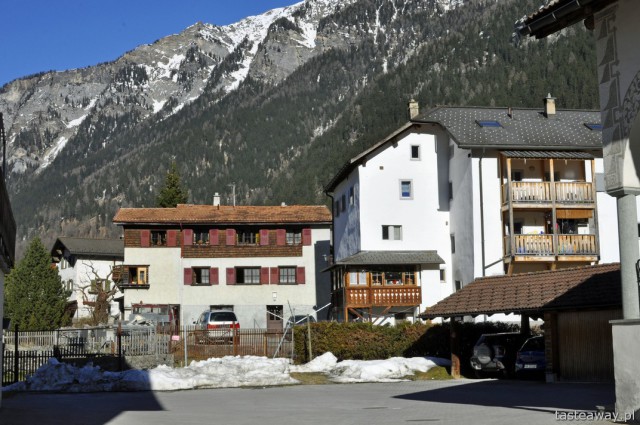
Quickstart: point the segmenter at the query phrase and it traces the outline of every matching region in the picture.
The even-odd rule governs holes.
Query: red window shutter
[[[172,247],[173,247],[177,246],[177,230],[167,230],[167,246]]]
[[[260,245],[269,245],[269,230],[267,229],[261,229],[259,233],[260,235]]]
[[[226,271],[226,284],[229,285],[235,285],[236,283],[236,272],[235,268],[227,268]]]
[[[149,247],[150,245],[150,230],[140,230],[140,246],[143,247]]]
[[[271,267],[270,270],[270,283],[273,284],[279,284],[279,268],[277,267]]]
[[[183,246],[191,246],[193,243],[193,230],[191,229],[184,229],[183,232]]]
[[[219,283],[219,269],[216,267],[211,267],[209,270],[209,279],[210,285],[218,285]]]
[[[284,229],[277,229],[276,232],[276,245],[281,246],[285,245],[286,243],[286,230]]]
[[[269,284],[269,268],[267,267],[262,267],[260,270],[260,283],[263,284]]]
[[[184,271],[184,285],[190,285],[192,284],[193,276],[193,270],[190,268],[185,268]]]
[[[226,229],[226,245],[235,245],[236,243],[236,230],[234,229]]]
[[[219,245],[219,236],[218,229],[210,229],[209,232],[209,244],[213,246],[214,245]]]
[[[303,267],[297,267],[296,272],[296,280],[297,284],[305,284],[305,268]]]
[[[310,228],[304,228],[306,229],[302,229],[302,244],[306,246],[312,245],[311,230]]]

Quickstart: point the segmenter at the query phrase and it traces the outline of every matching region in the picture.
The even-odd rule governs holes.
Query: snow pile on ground
[[[451,362],[445,359],[426,357],[403,358],[396,357],[385,360],[372,360],[368,361],[356,360],[346,360],[339,363],[333,353],[325,353],[305,365],[291,366],[291,372],[321,372],[327,374],[332,381],[341,383],[352,382],[393,382],[415,374],[415,372],[425,372],[435,366],[449,366]]]
[[[3,388],[3,391],[46,391],[69,392],[131,391],[149,390],[164,391],[209,388],[286,385],[299,383],[290,376],[290,372],[317,372],[326,374],[334,382],[390,382],[412,375],[417,371],[424,372],[437,365],[449,365],[448,360],[443,359],[419,357],[411,358],[393,358],[385,360],[364,361],[350,360],[339,362],[332,353],[325,353],[305,365],[291,366],[288,359],[274,359],[252,356],[215,358],[191,363],[187,368],[172,368],[164,365],[147,371],[141,370],[132,370],[121,372],[108,372],[90,364],[80,368],[51,359],[34,374],[25,380]]]

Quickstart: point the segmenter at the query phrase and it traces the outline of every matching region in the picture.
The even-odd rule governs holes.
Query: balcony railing
[[[556,201],[563,203],[590,203],[594,202],[593,187],[591,183],[585,182],[561,182],[555,184],[556,190]]]
[[[551,189],[551,182],[511,182],[511,191],[508,184],[503,185],[502,196],[503,205],[509,202],[520,203],[549,203],[553,201]],[[556,202],[563,203],[594,203],[594,196],[592,182],[555,182]]]
[[[507,256],[551,256],[560,255],[565,256],[598,255],[596,236],[591,234],[585,235],[566,234],[556,235],[556,241],[554,244],[554,235],[513,235],[515,246],[514,251],[512,251],[511,239],[510,235],[505,237],[505,244],[504,251]]]
[[[346,304],[350,307],[396,306],[412,306],[421,304],[421,288],[418,286],[403,286],[394,288],[380,287],[364,287],[362,288],[346,287]]]

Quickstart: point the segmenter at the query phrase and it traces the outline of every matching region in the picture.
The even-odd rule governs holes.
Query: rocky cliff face
[[[325,202],[322,187],[339,165],[405,120],[405,102],[413,96],[427,103],[529,105],[512,101],[538,97],[555,90],[546,79],[541,89],[538,76],[528,75],[538,62],[548,69],[552,64],[560,85],[580,87],[580,98],[591,98],[576,70],[592,69],[575,61],[589,61],[589,52],[575,54],[569,70],[561,70],[567,62],[561,37],[548,46],[531,43],[520,53],[509,42],[514,19],[539,0],[346,0],[308,0],[222,27],[201,23],[126,53],[115,61],[81,69],[27,76],[0,87],[0,104],[8,139],[8,182],[22,243],[36,235],[49,242],[57,236],[114,236],[120,232],[110,221],[119,206],[152,206],[168,165],[175,160],[193,203],[210,202],[215,191],[224,194],[232,184],[240,204],[264,204]]]

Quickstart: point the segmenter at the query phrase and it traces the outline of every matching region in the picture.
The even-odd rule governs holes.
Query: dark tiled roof
[[[554,118],[547,118],[540,109],[511,108],[512,118],[508,116],[508,108],[462,107],[438,107],[418,116],[366,150],[347,161],[326,186],[324,190],[329,193],[359,165],[378,150],[396,141],[400,135],[422,124],[435,124],[446,130],[461,148],[486,148],[502,150],[544,150],[558,152],[564,150],[578,151],[583,150],[602,152],[602,135],[600,131],[588,129],[585,123],[600,123],[600,111],[558,110]],[[502,127],[494,128],[480,127],[478,121],[499,121]]]
[[[583,308],[621,307],[622,302],[619,263],[607,264],[533,273],[527,273],[510,276],[496,276],[477,279],[460,290],[429,308],[422,314],[423,318],[474,316],[482,314],[511,313],[539,313],[546,310],[557,310]]]
[[[120,208],[113,220],[116,224],[165,224],[188,223],[227,224],[274,224],[285,223],[308,224],[331,224],[331,213],[326,206],[302,206],[298,205],[284,206],[224,206],[202,205],[189,205],[181,204],[174,208]]]
[[[541,38],[574,24],[583,20],[618,0],[547,0],[546,4],[542,6],[536,11],[519,19],[515,24],[516,31],[521,35],[530,35]]]
[[[440,264],[444,263],[441,257],[434,251],[362,251],[358,253],[336,262],[337,265],[381,265],[404,264]]]
[[[80,257],[84,256],[91,257],[124,258],[124,241],[120,239],[98,239],[86,238],[64,237],[59,237],[54,244],[52,250],[52,255],[58,257],[56,252],[58,249],[62,250],[66,249],[73,255]]]
[[[529,109],[511,108],[512,113],[510,118],[507,108],[449,107],[438,107],[415,118],[414,121],[441,124],[461,148],[527,149],[565,150],[587,149],[602,150],[602,135],[600,131],[589,130],[584,123],[600,123],[600,115],[599,111],[558,110],[553,118],[547,118],[540,109]],[[498,121],[501,126],[496,128],[479,126],[478,121]]]
[[[594,159],[594,155],[590,153],[581,151],[526,151],[501,151],[501,154],[510,158],[520,158],[543,159],[553,158],[556,159],[566,159],[589,160]]]

